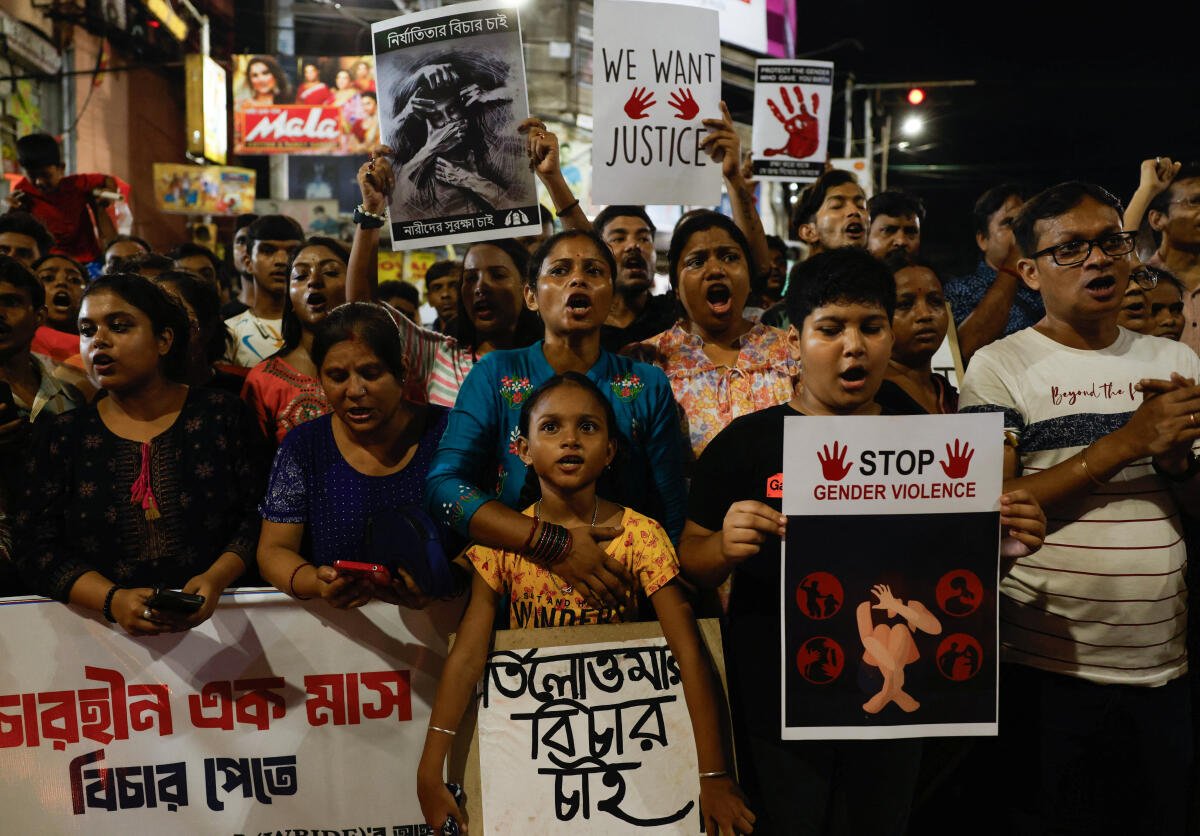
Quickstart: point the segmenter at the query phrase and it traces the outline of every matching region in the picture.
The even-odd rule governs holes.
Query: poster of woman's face
[[[494,237],[498,229],[536,221],[536,188],[517,128],[528,112],[520,34],[514,10],[483,3],[467,3],[396,19],[374,28],[383,141],[392,149],[396,180],[390,209],[394,237],[407,220],[433,223],[438,233],[480,230],[478,237]]]

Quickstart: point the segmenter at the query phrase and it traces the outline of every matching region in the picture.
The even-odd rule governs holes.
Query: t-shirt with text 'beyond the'
[[[1100,683],[1160,685],[1186,672],[1186,551],[1179,511],[1167,483],[1156,473],[1149,457],[1131,463],[1078,501],[1046,508],[1047,534],[1041,550],[1017,562],[1001,583],[1000,611],[1002,655],[1007,660]],[[1134,387],[1143,378],[1168,379],[1173,371],[1200,380],[1200,356],[1178,343],[1121,329],[1115,342],[1103,350],[1080,350],[1061,345],[1030,327],[983,348],[971,359],[960,398],[960,412],[1002,411],[1006,432],[1015,438],[1022,473],[1028,475],[1062,464],[1092,442],[1124,426],[1143,400]]]

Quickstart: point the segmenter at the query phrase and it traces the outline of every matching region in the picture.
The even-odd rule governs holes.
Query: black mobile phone
[[[159,588],[155,589],[154,593],[147,601],[147,606],[152,609],[184,614],[192,614],[198,611],[203,605],[205,601],[205,596],[186,593],[178,590]]]

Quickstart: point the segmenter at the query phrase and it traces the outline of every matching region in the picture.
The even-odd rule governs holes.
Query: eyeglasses
[[[1143,290],[1148,291],[1155,289],[1158,283],[1158,276],[1156,272],[1144,267],[1132,271],[1129,278]]]
[[[1065,267],[1080,265],[1088,259],[1094,246],[1099,246],[1104,254],[1113,257],[1130,254],[1135,246],[1136,231],[1123,231],[1092,240],[1076,240],[1046,248],[1032,254],[1031,258],[1036,259],[1049,254],[1057,265]]]
[[[1169,201],[1172,204],[1182,204],[1192,209],[1200,209],[1200,191],[1187,196]]]

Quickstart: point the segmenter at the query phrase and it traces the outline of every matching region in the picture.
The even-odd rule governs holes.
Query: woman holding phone
[[[254,510],[265,472],[264,446],[248,410],[236,397],[219,390],[185,386],[189,363],[187,314],[163,290],[139,275],[118,273],[97,278],[84,293],[79,318],[81,354],[88,377],[106,395],[89,405],[38,423],[16,516],[17,564],[28,583],[40,594],[100,612],[134,636],[190,629],[212,615],[224,590],[253,566],[260,524]],[[151,603],[155,588],[161,586],[204,597],[201,605],[190,614]]]
[[[447,409],[414,403],[404,398],[405,365],[400,337],[390,316],[380,305],[351,302],[332,311],[316,327],[310,353],[332,412],[297,426],[283,438],[272,470],[267,493],[260,508],[264,524],[258,552],[262,576],[277,588],[301,600],[318,597],[338,608],[360,606],[375,597],[416,607],[422,594],[408,575],[398,568],[390,581],[379,585],[366,575],[337,569],[335,563],[363,561],[371,529],[390,511],[419,508],[424,501],[426,474],[446,425]]]

